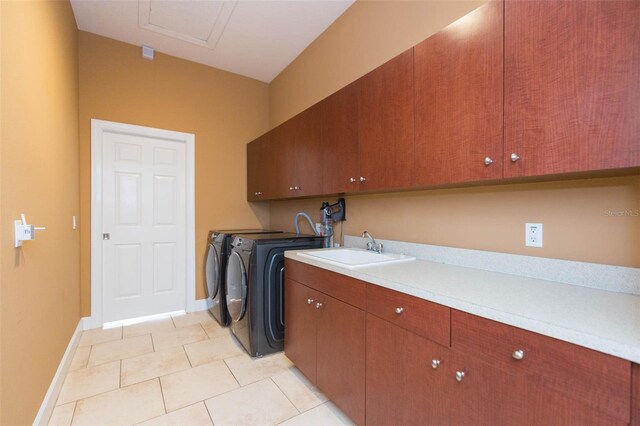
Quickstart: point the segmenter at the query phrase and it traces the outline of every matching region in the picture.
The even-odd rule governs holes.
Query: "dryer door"
[[[247,279],[246,270],[241,256],[234,250],[229,258],[227,268],[226,293],[227,309],[231,319],[236,322],[242,319],[246,311],[247,299]]]
[[[218,252],[216,249],[215,245],[210,243],[208,246],[205,267],[205,279],[208,292],[208,296],[210,299],[214,299],[218,293],[220,278],[220,260]]]

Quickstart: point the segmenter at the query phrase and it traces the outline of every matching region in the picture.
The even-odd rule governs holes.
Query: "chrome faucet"
[[[376,241],[371,235],[368,231],[364,231],[362,235],[362,238],[367,238],[367,237],[371,239],[371,241],[367,242],[367,250],[376,252],[377,253],[381,254],[383,249],[383,244],[381,243],[376,243]]]

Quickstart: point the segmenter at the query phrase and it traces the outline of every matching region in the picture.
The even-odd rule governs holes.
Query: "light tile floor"
[[[227,328],[220,327],[206,310],[107,330],[88,330],[82,335],[48,425],[126,425],[139,424],[162,425],[337,425],[352,424],[347,417],[301,374],[282,353],[255,359],[249,357]]]

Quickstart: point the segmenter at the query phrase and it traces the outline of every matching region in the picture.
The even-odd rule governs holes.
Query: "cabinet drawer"
[[[446,346],[450,346],[450,308],[427,301],[422,299],[378,286],[370,284],[367,287],[367,311],[379,317],[424,337]]]
[[[321,292],[364,310],[366,303],[365,299],[366,289],[366,283],[362,281],[320,268],[289,259],[285,259],[285,271],[286,277],[315,289]]]
[[[454,310],[451,314],[451,346],[483,359],[496,367],[518,374],[526,374],[528,380],[536,381],[545,388],[579,401],[587,407],[595,409],[612,417],[628,422],[630,410],[631,362],[549,337]]]

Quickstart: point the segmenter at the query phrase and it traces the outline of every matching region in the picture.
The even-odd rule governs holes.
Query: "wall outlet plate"
[[[525,223],[525,246],[532,247],[543,247],[543,223]]]

